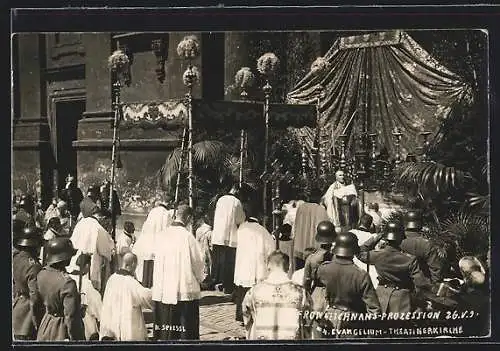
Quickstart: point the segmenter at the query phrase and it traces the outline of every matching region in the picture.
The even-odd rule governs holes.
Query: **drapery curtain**
[[[324,56],[327,64],[322,70],[308,73],[287,96],[287,102],[293,104],[315,104],[318,98],[318,87],[322,87],[324,95],[319,102],[320,117],[319,121],[321,145],[322,149],[331,150],[333,143],[344,130],[348,137],[348,149],[352,146],[355,136],[364,129],[371,133],[378,133],[378,146],[387,148],[389,155],[394,156],[396,150],[392,132],[396,127],[402,132],[401,149],[403,156],[414,151],[420,144],[419,133],[423,131],[431,132],[431,138],[437,132],[440,122],[447,117],[453,104],[462,99],[471,97],[471,88],[458,76],[439,63],[405,32],[399,31],[390,31],[350,37],[339,38]],[[294,129],[296,136],[305,138],[310,156],[316,132],[310,128]],[[348,123],[354,113],[353,123]]]

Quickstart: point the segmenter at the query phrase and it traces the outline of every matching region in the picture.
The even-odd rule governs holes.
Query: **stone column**
[[[14,71],[15,76],[14,97],[15,114],[13,118],[13,167],[12,172],[13,190],[25,192],[34,194],[37,181],[42,183],[42,201],[45,205],[50,195],[52,161],[50,149],[48,126],[46,114],[46,99],[45,86],[42,82],[42,69],[45,65],[45,43],[43,34],[31,33],[21,33],[14,37],[15,54]]]

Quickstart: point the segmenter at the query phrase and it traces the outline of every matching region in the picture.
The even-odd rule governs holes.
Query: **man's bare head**
[[[137,256],[130,252],[128,252],[123,255],[121,268],[131,273],[133,273],[135,270],[137,266]]]
[[[344,181],[344,172],[341,170],[337,170],[335,174],[336,180],[337,181],[341,183],[345,182]]]

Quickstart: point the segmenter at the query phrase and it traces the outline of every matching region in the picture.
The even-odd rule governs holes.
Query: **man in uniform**
[[[368,255],[370,263],[374,265],[378,273],[379,284],[376,291],[378,296],[383,313],[395,312],[400,313],[404,313],[413,311],[412,295],[415,291],[415,289],[430,288],[430,282],[422,273],[415,256],[402,252],[400,246],[404,236],[404,230],[402,225],[398,222],[389,222],[386,227],[385,233],[379,235],[366,241],[360,248],[360,252],[357,257],[363,262],[368,263]],[[382,249],[378,250],[374,250],[375,246],[383,237],[388,244]]]
[[[318,267],[324,262],[332,261],[332,244],[335,240],[336,234],[334,225],[329,221],[322,221],[317,225],[315,240],[320,246],[317,250],[306,259],[304,269],[304,276],[302,285],[310,295],[312,300],[312,311],[323,312],[327,305],[326,300],[325,285],[318,280],[317,273]],[[313,338],[321,338],[315,327],[315,323],[313,323]]]
[[[358,240],[355,234],[348,232],[338,234],[335,241],[334,254],[335,256],[331,262],[325,262],[319,266],[317,274],[319,280],[326,288],[326,297],[328,302],[330,325],[325,335],[329,335],[333,327],[334,330],[348,326],[348,325],[334,316],[344,313],[380,313],[381,310],[378,298],[368,273],[362,270],[354,264],[353,257],[359,252]],[[351,322],[350,327],[354,326]],[[339,335],[331,335],[335,337]]]
[[[13,278],[13,303],[12,312],[13,334],[15,340],[34,340],[36,337],[36,332],[43,315],[43,306],[38,292],[37,279],[37,275],[42,268],[38,260],[38,256],[42,241],[42,236],[40,230],[35,227],[26,227],[21,233],[17,233],[17,237],[14,243],[16,249],[13,254],[12,268]]]
[[[60,237],[50,240],[47,247],[47,264],[39,273],[37,279],[40,294],[46,307],[46,311],[39,328],[37,338],[38,341],[66,341],[85,340],[84,327],[82,317],[80,293],[75,282],[66,271],[66,267],[70,264],[70,260],[76,252],[69,238]]]
[[[443,266],[438,254],[437,249],[429,240],[423,237],[421,232],[422,226],[422,216],[420,212],[416,211],[409,211],[405,217],[405,234],[406,238],[401,242],[401,249],[405,252],[417,257],[418,262],[423,274],[430,280],[432,284],[438,284],[442,279],[442,268]]]
[[[33,216],[34,208],[34,203],[32,197],[28,195],[22,195],[18,206],[18,210],[15,215],[15,219],[24,222],[24,226],[35,226],[35,220]]]

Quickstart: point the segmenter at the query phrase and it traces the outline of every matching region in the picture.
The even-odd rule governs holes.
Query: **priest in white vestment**
[[[234,270],[237,240],[237,231],[238,227],[246,218],[242,203],[239,198],[239,187],[236,183],[231,189],[229,193],[220,197],[217,201],[214,216],[212,236],[212,242],[214,258],[214,266],[213,273],[215,283],[222,284],[223,289],[226,294],[231,294],[234,289]]]
[[[266,278],[267,274],[267,258],[271,252],[275,249],[275,242],[272,236],[265,227],[261,225],[256,217],[250,216],[256,214],[255,211],[248,211],[249,216],[246,221],[239,226],[237,233],[237,242],[234,277],[235,290],[236,318],[237,321],[243,322],[242,303],[247,291],[257,283]]]
[[[103,212],[99,211],[89,217],[83,218],[77,223],[73,231],[71,238],[74,248],[83,253],[91,255],[90,279],[94,287],[102,294],[104,290],[106,282],[111,273],[111,261],[112,257],[115,253],[115,244],[113,240],[102,224],[106,218]]]
[[[376,236],[376,234],[370,232],[370,227],[372,227],[373,219],[369,214],[363,214],[360,219],[358,229],[352,229],[348,232],[355,234],[358,239],[358,244],[361,245],[369,239]],[[374,287],[376,289],[378,285],[378,274],[375,268],[375,266],[364,263],[354,256],[353,261],[355,265],[363,270],[368,272]]]
[[[199,301],[201,297],[200,283],[205,279],[203,253],[197,240],[188,228],[192,225],[193,217],[193,210],[186,205],[181,205],[177,208],[175,221],[159,236],[159,241],[156,246],[153,277],[152,296],[154,303],[154,340],[199,340]]]
[[[83,322],[85,330],[85,336],[86,340],[99,340],[99,329],[98,324],[100,320],[100,316],[102,307],[102,299],[101,295],[93,286],[88,277],[88,273],[90,269],[91,257],[90,255],[77,253],[73,257],[70,264],[66,269],[70,277],[74,280],[81,295],[81,303],[83,314]]]
[[[138,258],[138,262],[136,272],[137,279],[145,286],[150,287],[151,283],[155,248],[158,242],[158,234],[166,229],[173,222],[174,211],[167,203],[159,202],[149,213],[142,227],[141,232],[134,245],[132,251]],[[145,265],[146,267],[146,276],[144,276]]]
[[[329,219],[334,223],[337,233],[354,228],[358,220],[360,214],[359,203],[357,199],[357,192],[353,184],[349,185],[346,185],[343,170],[338,170],[335,174],[336,180],[330,186],[322,198],[322,203],[325,205]]]
[[[143,309],[152,309],[152,296],[151,289],[143,287],[135,278],[134,274],[137,264],[137,257],[132,253],[128,252],[123,257],[121,269],[120,269],[110,277],[103,298],[103,307],[101,313],[100,338],[112,339],[118,341],[144,341],[148,340],[148,335],[143,313]]]
[[[134,237],[135,227],[132,221],[125,221],[123,226],[123,230],[117,232],[116,241],[116,245],[117,259],[116,261],[117,265],[117,269],[122,268],[122,259],[125,254],[132,251],[132,246],[135,241],[135,235]]]

